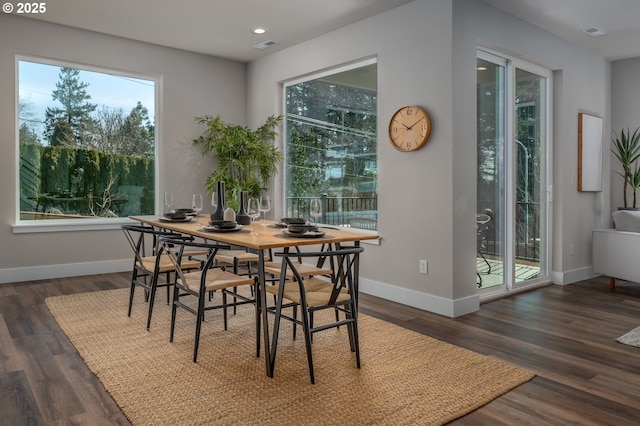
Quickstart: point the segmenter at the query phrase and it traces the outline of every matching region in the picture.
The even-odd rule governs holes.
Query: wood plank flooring
[[[617,337],[640,325],[640,284],[618,283],[615,291],[609,291],[608,279],[599,278],[566,286],[551,286],[483,304],[478,312],[454,320],[366,295],[361,296],[361,311],[416,331],[472,350],[508,361],[534,371],[537,375],[534,379],[464,417],[454,421],[453,425],[632,425],[640,424],[640,350],[614,342]],[[43,303],[47,296],[126,287],[129,274],[108,274],[0,285],[0,424],[25,425],[128,425],[127,420],[60,330]]]

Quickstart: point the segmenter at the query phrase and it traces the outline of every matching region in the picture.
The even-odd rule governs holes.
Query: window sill
[[[21,221],[12,226],[12,230],[13,234],[32,233],[63,232],[105,230],[120,229],[122,224],[133,223],[130,219],[124,217],[115,219],[92,219],[70,220],[66,219],[58,220],[53,219],[48,220]]]

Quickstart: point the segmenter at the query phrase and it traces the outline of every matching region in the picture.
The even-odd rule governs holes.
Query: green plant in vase
[[[214,192],[218,181],[224,181],[226,187],[225,204],[237,210],[239,206],[238,196],[242,191],[246,191],[250,197],[259,197],[261,192],[265,190],[272,176],[276,173],[279,163],[283,158],[282,154],[272,142],[277,135],[276,128],[281,121],[283,116],[269,116],[265,123],[255,130],[243,126],[226,123],[218,116],[214,117],[208,116],[196,117],[196,121],[205,127],[204,132],[194,140],[193,144],[200,147],[204,154],[210,153],[215,158],[217,163],[215,169],[209,176],[205,184],[206,190],[210,193]]]
[[[627,188],[634,174],[631,170],[631,166],[640,158],[640,128],[636,128],[632,135],[629,129],[621,131],[620,136],[616,136],[613,140],[613,146],[612,151],[613,153],[620,163],[623,171],[622,173],[616,171],[619,175],[623,177],[623,200],[624,208],[628,208],[627,195]],[[636,198],[635,194],[637,187],[634,190],[634,197],[633,208],[636,208]],[[636,167],[636,174],[637,172],[637,165]]]

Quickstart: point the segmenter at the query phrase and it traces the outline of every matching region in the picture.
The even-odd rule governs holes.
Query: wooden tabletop
[[[356,232],[340,229],[318,228],[326,234],[319,238],[292,237],[284,234],[282,228],[274,227],[275,221],[260,221],[254,225],[258,235],[251,235],[251,224],[238,231],[230,232],[215,232],[204,229],[205,224],[208,223],[208,216],[202,216],[199,223],[194,219],[188,222],[174,222],[166,220],[161,216],[154,215],[152,216],[130,216],[130,219],[146,224],[185,234],[212,240],[222,243],[255,249],[259,253],[258,272],[259,281],[258,300],[259,306],[267,306],[265,286],[265,275],[264,266],[266,249],[285,248],[295,246],[325,244],[338,244],[344,242],[353,242],[357,244],[362,240],[378,239],[377,235],[368,233]],[[275,342],[271,342],[267,309],[262,309],[259,321],[262,329],[265,358],[265,370],[268,377],[273,377],[276,347]],[[271,226],[261,226],[263,222]]]
[[[162,216],[152,215],[149,216],[130,216],[131,219],[150,225],[167,229],[185,234],[213,240],[224,243],[260,250],[297,246],[347,242],[377,239],[378,235],[368,233],[356,232],[343,229],[323,228],[319,226],[319,231],[325,232],[325,236],[312,238],[302,237],[292,237],[284,234],[282,228],[274,227],[275,221],[256,221],[255,228],[259,235],[251,235],[252,225],[245,225],[241,231],[223,232],[207,231],[204,227],[208,220],[208,216],[201,216],[199,224],[194,218],[189,222],[174,222],[163,220]],[[261,226],[264,222],[272,226]]]

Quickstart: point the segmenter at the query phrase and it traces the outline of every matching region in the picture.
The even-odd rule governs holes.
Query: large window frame
[[[126,216],[112,217],[92,217],[38,220],[21,218],[21,160],[20,127],[21,123],[19,112],[21,99],[20,94],[20,62],[26,62],[62,68],[70,68],[93,73],[100,73],[114,78],[125,79],[146,80],[153,84],[153,105],[148,105],[154,109],[150,118],[153,128],[153,192],[152,208],[154,212],[158,210],[160,187],[159,167],[162,161],[161,139],[162,141],[162,127],[156,124],[162,122],[162,110],[161,99],[162,77],[158,75],[152,75],[84,64],[55,59],[20,55],[16,55],[15,60],[15,146],[15,217],[13,228],[13,233],[49,232],[86,230],[119,229],[122,224],[131,222]]]
[[[355,82],[345,80],[349,77],[361,78],[363,83],[369,67],[377,67],[377,58],[370,58],[304,76],[287,82],[283,84],[284,137],[285,145],[284,153],[283,210],[285,216],[305,217],[309,219],[308,205],[311,198],[321,198],[324,213],[317,223],[339,227],[346,227],[364,232],[377,233],[377,189],[378,179],[377,168],[378,154],[377,131],[377,68],[375,72],[375,82],[360,86]],[[346,91],[360,92],[365,96],[370,96],[369,109],[358,105],[343,106],[330,103],[324,104],[316,111],[319,115],[296,114],[289,106],[289,91],[304,84],[315,82],[335,86]],[[317,139],[322,141],[319,146],[314,139],[305,146],[311,154],[306,158],[309,171],[314,177],[315,192],[302,194],[300,188],[292,189],[292,182],[297,178],[293,169],[301,165],[289,160],[294,156],[300,156],[299,152],[292,153],[292,134],[295,138],[296,126],[306,126],[309,133],[318,132]],[[334,123],[330,117],[332,113],[337,116],[336,111],[354,115],[361,114],[360,119],[369,122],[360,129]],[[330,148],[339,145],[336,138],[325,134],[348,134],[352,137],[351,141],[343,145],[343,151],[333,152]],[[326,106],[326,117],[322,116],[321,109]],[[353,145],[358,140],[364,141],[361,145]],[[375,125],[371,125],[371,117],[375,118]],[[349,173],[353,170],[359,170],[357,174]],[[352,185],[347,190],[343,185]],[[307,101],[306,108],[313,101]],[[358,147],[362,149],[362,153],[357,152]],[[330,188],[326,193],[322,188]],[[372,103],[375,109],[371,110]],[[371,152],[372,146],[375,152]]]

